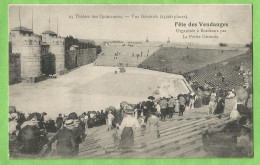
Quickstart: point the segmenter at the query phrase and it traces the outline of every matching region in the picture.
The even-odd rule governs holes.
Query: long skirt
[[[200,108],[202,105],[202,99],[201,98],[197,98],[194,103],[194,108]]]
[[[119,145],[119,149],[132,149],[134,145],[134,135],[132,127],[125,127],[122,132],[121,139]]]
[[[147,136],[146,134],[147,139],[145,140],[150,139],[155,139],[160,137],[160,135],[157,125],[153,126],[153,125],[149,127],[149,130],[147,130]]]
[[[214,101],[210,101],[209,104],[209,108],[208,115],[211,114],[213,114],[213,110],[214,111],[216,107],[216,103]]]

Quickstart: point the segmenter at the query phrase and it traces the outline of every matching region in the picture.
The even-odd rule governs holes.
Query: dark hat
[[[148,99],[154,100],[156,98],[153,96],[149,96]]]
[[[74,112],[73,112],[68,115],[68,119],[72,119],[73,120],[78,119],[78,115]]]

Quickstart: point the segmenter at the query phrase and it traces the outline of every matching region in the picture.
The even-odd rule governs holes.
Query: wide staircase
[[[94,127],[86,130],[87,135],[86,139],[79,147],[79,155],[75,158],[195,158],[210,157],[211,155],[205,151],[202,139],[203,132],[208,131],[210,132],[221,131],[225,125],[232,121],[229,116],[234,102],[232,100],[226,100],[226,104],[224,113],[220,115],[207,115],[208,106],[204,106],[200,108],[185,111],[184,116],[178,116],[176,113],[173,118],[165,120],[164,122],[160,121],[159,125],[160,138],[147,136],[144,128],[134,129],[134,134],[135,144],[133,152],[123,152],[118,149],[118,141],[115,140],[115,134],[118,130],[114,129],[114,130],[107,131],[107,126]],[[57,158],[51,154],[46,154],[30,155],[18,153],[16,157],[25,159],[44,158]],[[53,134],[48,137],[52,138]]]
[[[194,109],[189,111],[181,117],[176,115],[171,119],[164,122],[160,122],[159,133],[160,131],[160,138],[154,138],[146,136],[145,129],[134,130],[135,145],[133,152],[122,152],[117,149],[114,139],[114,135],[117,130],[107,131],[107,127],[105,126],[100,127],[87,130],[87,137],[85,142],[80,145],[80,148],[78,158],[176,158],[180,157],[191,158],[207,157],[207,153],[203,149],[202,137],[202,133],[208,130],[212,130],[216,131],[222,129],[227,123],[231,122],[230,115],[231,103],[230,106],[226,109],[224,114],[220,115],[214,115],[206,116],[207,106],[200,108],[198,111]]]

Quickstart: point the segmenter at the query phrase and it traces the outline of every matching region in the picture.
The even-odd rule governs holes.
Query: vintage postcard
[[[253,158],[253,101],[252,65],[253,61],[252,26],[252,5],[224,5],[217,4],[213,5],[9,5],[9,159],[41,159],[136,158]]]

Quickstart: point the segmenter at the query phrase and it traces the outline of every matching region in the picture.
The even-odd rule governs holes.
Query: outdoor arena
[[[61,76],[56,79],[48,79],[48,80],[33,84],[20,83],[9,87],[9,104],[14,105],[19,109],[26,113],[39,112],[47,112],[50,117],[55,117],[60,113],[67,114],[73,111],[80,113],[91,111],[99,111],[108,107],[111,106],[119,107],[119,105],[123,100],[133,104],[146,100],[148,96],[153,95],[159,97],[164,96],[168,97],[169,94],[177,96],[180,93],[189,93],[191,89],[186,82],[183,76],[137,68],[126,68],[126,72],[121,73],[117,67],[92,66],[94,64],[88,64],[90,65],[83,66],[65,75]],[[118,74],[114,74],[116,70]]]
[[[179,66],[197,66],[194,68],[184,68],[185,71],[195,70],[204,66],[214,68],[215,66],[207,65],[215,62],[211,59],[216,59],[215,63],[220,62],[235,57],[240,59],[239,55],[245,52],[245,50],[226,50],[223,56],[221,50],[211,49],[198,49],[193,56],[188,56],[195,61],[191,65],[187,65],[188,61],[181,61],[181,57],[192,54],[192,49],[182,48],[175,48],[169,47],[162,49],[157,46],[133,47],[125,49],[121,46],[110,46],[105,48],[103,52],[94,63],[80,67],[70,72],[55,79],[51,79],[33,84],[22,83],[9,86],[9,104],[26,113],[41,112],[46,112],[50,118],[55,119],[59,113],[67,115],[72,112],[79,114],[90,111],[100,111],[112,106],[119,110],[120,103],[125,101],[131,104],[136,104],[143,101],[146,101],[148,96],[154,96],[155,98],[175,96],[195,92],[186,80],[183,75],[179,74],[167,73],[167,71],[162,72],[161,68],[164,64],[155,58],[160,56],[164,53],[162,58],[166,60],[167,66],[171,63]],[[122,153],[115,148],[116,143],[114,135],[117,130],[107,131],[107,125],[86,129],[86,141],[80,144],[77,158],[176,158],[181,157],[188,158],[211,157],[231,157],[233,156],[229,149],[235,145],[229,137],[224,141],[212,143],[205,140],[204,133],[222,131],[226,124],[232,122],[230,119],[230,113],[234,103],[234,99],[227,99],[225,105],[224,113],[219,115],[208,115],[208,106],[204,106],[190,110],[186,110],[184,116],[175,115],[165,121],[161,122],[159,128],[160,138],[154,139],[145,136],[145,130],[138,131],[134,129],[134,137],[135,141],[134,152],[126,153]],[[149,64],[153,63],[154,68],[146,69],[136,67],[142,64]],[[19,158],[37,158],[42,157],[39,155],[26,155],[20,154]],[[208,75],[214,78],[212,70],[202,69],[205,70],[201,76]],[[199,65],[200,61],[193,58],[200,52],[199,58],[203,60],[203,65]],[[200,75],[194,74],[192,78],[200,80],[202,84],[205,79],[198,78]],[[126,72],[120,72],[120,65],[125,67]],[[252,96],[248,105],[252,108]],[[47,135],[51,139],[53,132]],[[174,59],[171,55],[175,55],[176,59],[180,61]],[[117,59],[115,59],[115,53],[121,52],[116,55]],[[171,50],[176,49],[175,54]],[[212,71],[211,75],[206,71]],[[205,149],[205,144],[207,147],[207,152]],[[123,52],[118,50],[127,50]]]
[[[4,54],[8,61],[9,91],[8,123],[9,143],[9,159],[150,159],[201,158],[254,158],[254,143],[253,78],[252,5],[159,5],[60,5],[10,5],[8,7],[8,54]]]

